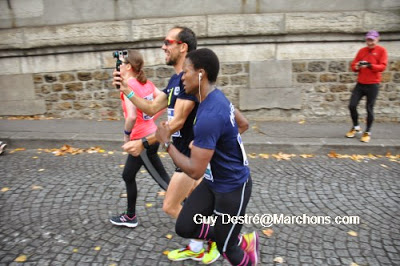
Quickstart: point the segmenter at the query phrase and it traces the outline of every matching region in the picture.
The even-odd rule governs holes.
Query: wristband
[[[129,136],[131,133],[131,131],[128,131],[124,130],[124,134]]]
[[[172,143],[169,141],[167,141],[167,143],[166,141],[162,147],[162,149],[166,152],[168,152],[168,149]]]
[[[132,98],[135,94],[132,90],[127,96],[128,99]]]

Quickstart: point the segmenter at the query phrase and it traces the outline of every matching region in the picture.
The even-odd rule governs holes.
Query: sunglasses
[[[162,42],[167,46],[168,46],[174,43],[181,44],[184,42],[175,40],[166,39]]]

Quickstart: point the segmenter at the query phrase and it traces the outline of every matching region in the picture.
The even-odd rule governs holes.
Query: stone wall
[[[85,0],[78,3],[74,0],[57,1],[45,0],[0,0],[0,83],[0,116],[42,114],[47,116],[103,119],[121,117],[117,93],[111,87],[111,70],[115,64],[110,52],[120,49],[137,49],[143,54],[149,77],[162,89],[173,70],[164,66],[164,55],[161,49],[162,41],[168,29],[176,25],[187,26],[195,31],[199,46],[213,49],[221,61],[221,75],[218,82],[234,104],[251,118],[266,120],[329,119],[336,120],[345,119],[346,108],[341,105],[350,92],[344,90],[344,85],[349,91],[354,84],[354,74],[342,69],[333,71],[330,63],[338,61],[339,66],[353,59],[357,50],[364,46],[363,35],[370,29],[378,30],[382,35],[380,44],[386,48],[391,59],[400,58],[400,2],[395,0],[359,0],[349,1],[313,0],[293,3],[293,0],[228,0],[214,1],[208,0],[183,6],[179,0],[119,1],[99,0],[95,7]],[[378,118],[399,121],[397,75],[392,71],[384,89],[388,95],[381,93],[382,113],[377,114]],[[303,63],[306,70],[298,72]],[[331,86],[340,86],[334,90]]]
[[[282,62],[263,62],[270,66],[281,65],[283,77],[289,75],[291,80],[290,84],[284,80],[279,82],[278,74],[267,76],[263,72],[261,80],[251,70],[251,62],[240,62],[222,63],[217,83],[231,101],[250,119],[263,120],[297,121],[303,119],[321,121],[340,121],[349,120],[349,112],[347,108],[351,92],[355,84],[357,75],[350,70],[350,60],[342,59],[322,60],[286,60]],[[112,69],[101,69],[103,70],[48,73],[37,74],[33,76],[35,86],[36,100],[44,100],[46,107],[45,116],[67,118],[100,119],[122,119],[122,113],[118,90],[112,87]],[[400,58],[391,58],[387,69],[383,74],[382,83],[375,110],[376,121],[383,121],[400,122]],[[173,68],[162,65],[145,67],[146,76],[160,89],[165,87],[170,77],[174,73]],[[365,115],[365,100],[362,100],[359,107],[360,117]],[[274,84],[268,83],[268,79],[277,80]],[[254,83],[254,79],[259,79],[259,84]],[[251,93],[256,90],[255,94]]]
[[[113,69],[104,69],[102,70],[48,73],[35,74],[33,77],[35,88],[36,99],[45,101],[46,110],[44,115],[49,117],[62,118],[104,119],[120,119],[123,117],[119,95],[119,91],[112,86],[112,73]],[[248,82],[248,63],[227,63],[221,65],[220,75],[218,80],[218,84],[224,91],[232,102],[237,106],[238,100],[239,90],[246,87]],[[159,89],[163,89],[167,84],[169,79],[174,73],[173,68],[161,65],[144,68],[146,75]]]

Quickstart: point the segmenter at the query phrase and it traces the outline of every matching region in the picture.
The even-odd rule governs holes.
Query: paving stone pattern
[[[127,155],[117,152],[110,154],[82,154],[73,156],[57,157],[48,153],[40,153],[36,150],[26,150],[0,156],[0,265],[23,265],[14,261],[19,255],[27,255],[26,265],[171,265],[163,251],[181,247],[188,242],[177,236],[174,231],[175,221],[162,212],[163,197],[157,194],[160,190],[145,171],[139,172],[137,179],[139,191],[137,211],[139,226],[134,229],[112,226],[108,221],[109,216],[124,211],[126,199],[119,196],[126,191],[120,174]],[[306,159],[297,157],[289,161],[278,161],[274,159],[249,159],[254,183],[252,197],[247,210],[248,214],[322,215],[331,217],[348,215],[359,216],[362,222],[357,225],[311,225],[281,224],[272,226],[273,235],[268,237],[262,233],[263,227],[257,224],[245,224],[244,231],[257,230],[261,236],[261,265],[274,265],[273,259],[281,256],[284,260],[283,265],[349,265],[353,262],[359,265],[400,265],[400,224],[399,220],[400,163],[384,158],[359,162],[348,159],[331,159],[324,155]],[[169,156],[162,158],[170,174],[174,170]],[[229,265],[220,258],[214,265]],[[199,265],[191,261],[173,265]],[[348,235],[350,230],[356,232],[357,236]],[[168,234],[172,235],[171,239],[166,238]]]

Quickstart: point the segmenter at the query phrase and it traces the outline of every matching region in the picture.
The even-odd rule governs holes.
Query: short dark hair
[[[197,49],[197,39],[195,33],[190,29],[186,27],[180,26],[176,26],[173,28],[179,29],[181,30],[178,35],[178,37],[177,35],[178,41],[182,41],[182,42],[187,44],[188,46],[188,52],[190,52]]]
[[[217,56],[212,50],[206,48],[203,48],[189,52],[186,56],[186,58],[190,59],[191,63],[192,63],[195,70],[202,69],[204,69],[207,74],[208,80],[211,82],[216,82],[217,76],[218,78],[219,68],[219,60]]]

